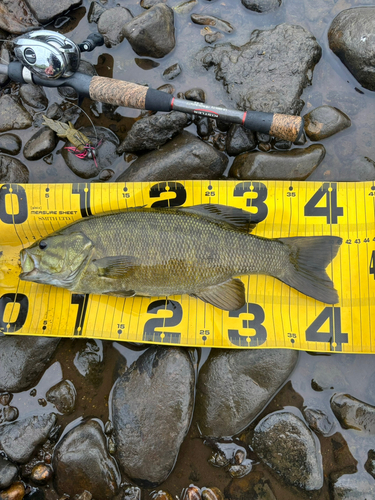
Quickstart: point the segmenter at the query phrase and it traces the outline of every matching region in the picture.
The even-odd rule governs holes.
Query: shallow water
[[[322,104],[334,105],[348,114],[352,121],[352,127],[339,134],[323,141],[327,154],[322,163],[311,176],[311,180],[343,180],[357,157],[367,157],[375,160],[374,120],[375,93],[362,88],[328,47],[327,34],[330,23],[339,12],[347,8],[375,3],[339,0],[285,0],[280,9],[269,14],[255,14],[243,7],[239,0],[215,1],[199,0],[192,13],[214,15],[230,22],[236,29],[230,34],[226,34],[222,41],[240,45],[246,43],[253,29],[267,29],[283,22],[301,25],[314,34],[323,50],[322,59],[315,68],[312,86],[306,88],[302,96],[305,106],[302,114]],[[374,373],[374,357],[370,355],[312,355],[302,352],[297,366],[290,379],[260,416],[285,408],[297,411],[309,406],[325,411],[334,423],[331,435],[342,435],[358,465],[358,470],[362,470],[371,443],[356,431],[342,429],[330,409],[329,400],[335,392],[344,392],[375,406]],[[231,107],[231,102],[221,83],[215,80],[213,70],[207,71],[198,67],[192,62],[196,53],[206,45],[201,32],[203,27],[191,23],[190,14],[175,15],[177,45],[173,52],[158,62],[159,66],[143,70],[139,60],[125,40],[115,48],[98,48],[82,57],[94,64],[100,75],[121,79],[157,87],[165,83],[162,76],[163,70],[178,61],[184,71],[172,83],[179,93],[194,87],[201,87],[206,91],[208,103],[215,105],[222,103]],[[128,349],[124,344],[104,342],[104,374],[102,383],[97,387],[88,383],[78,373],[74,366],[74,356],[84,340],[74,341],[64,340],[37,388],[37,394],[34,398],[29,392],[14,395],[12,405],[18,408],[21,416],[31,413],[42,413],[52,405],[43,406],[37,401],[44,398],[46,390],[61,379],[61,374],[73,381],[79,395],[86,394],[79,399],[77,409],[72,416],[60,416],[59,421],[63,426],[84,417],[98,417],[105,423],[109,416],[109,393],[115,378],[114,369],[125,357],[129,365],[142,351]],[[216,486],[223,490],[231,480],[225,469],[214,468],[207,463],[210,451],[197,436],[196,430],[193,425],[182,446],[174,471],[163,486],[175,496],[191,483],[201,486]],[[110,127],[121,139],[141,112],[118,107],[109,117],[108,108],[85,100],[83,106],[95,124]],[[42,160],[26,163],[30,171],[30,182],[77,182],[82,181],[66,167],[58,150],[64,145],[61,140],[54,154],[54,163],[49,166]],[[69,20],[58,29],[78,43],[97,27],[86,22],[90,1],[83,0],[82,7],[68,14]],[[301,493],[286,486],[273,475],[267,467],[260,464],[253,469],[262,472],[271,482],[273,492],[278,500],[309,498],[324,500],[329,498],[327,483],[319,493]],[[326,478],[335,467],[331,438],[320,438]],[[138,0],[108,0],[106,7],[120,5],[130,9],[134,17],[143,11]],[[63,101],[55,89],[46,89],[50,103]],[[112,167],[118,175],[127,165],[121,157]],[[35,132],[34,127],[19,133],[25,143]],[[318,380],[324,391],[313,390],[312,380]],[[59,497],[51,490],[46,490],[47,498],[53,500]],[[181,0],[167,0],[171,7],[179,4]],[[207,358],[208,350],[202,350],[202,359]],[[88,125],[85,117],[78,125]],[[20,153],[20,160],[26,162]]]

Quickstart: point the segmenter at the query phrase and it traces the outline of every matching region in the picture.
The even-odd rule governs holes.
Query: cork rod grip
[[[288,140],[294,142],[299,139],[303,131],[304,124],[303,119],[299,116],[288,115],[275,113],[273,117],[272,123],[270,129],[269,134],[282,139]]]
[[[95,101],[132,108],[141,109],[145,109],[145,104],[148,87],[128,82],[108,78],[104,77],[94,76],[90,82],[89,91],[90,98]]]

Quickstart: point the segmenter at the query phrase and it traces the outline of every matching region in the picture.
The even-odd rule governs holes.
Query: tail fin
[[[289,256],[290,262],[290,266],[284,270],[281,276],[276,277],[283,282],[303,293],[325,303],[334,304],[339,301],[338,294],[331,279],[330,279],[325,270],[328,265],[336,255],[342,242],[342,238],[333,236],[316,236],[311,237],[302,237],[280,238],[279,240],[290,248],[290,252]]]

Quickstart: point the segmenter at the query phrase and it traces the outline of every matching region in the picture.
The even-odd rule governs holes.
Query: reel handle
[[[97,33],[92,33],[88,35],[87,39],[77,45],[81,52],[90,52],[96,48],[96,47],[103,46],[104,44],[104,38],[101,34]]]

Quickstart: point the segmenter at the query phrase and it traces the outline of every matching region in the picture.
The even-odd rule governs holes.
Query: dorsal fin
[[[218,223],[223,223],[228,224],[240,231],[247,232],[251,232],[256,227],[256,223],[251,221],[251,213],[238,208],[224,205],[214,204],[203,204],[190,207],[179,208],[178,210],[195,214],[212,220]]]

